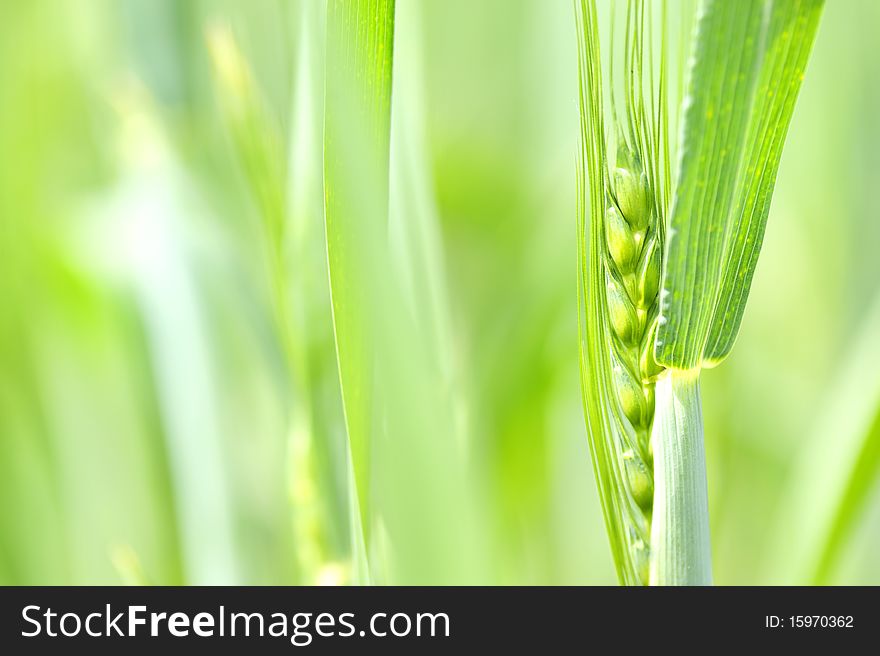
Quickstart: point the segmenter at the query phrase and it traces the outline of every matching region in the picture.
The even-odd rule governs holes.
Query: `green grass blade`
[[[423,158],[414,150],[417,126],[403,121],[389,122],[392,2],[334,2],[328,20],[328,70],[325,115],[326,220],[331,286],[340,373],[370,579],[378,583],[448,583],[486,580],[487,567],[479,534],[482,497],[466,466],[455,408],[443,362],[445,310],[440,304],[440,243],[429,236],[428,218],[412,205],[417,199],[397,196],[393,205],[389,193],[417,180]],[[392,21],[401,28],[400,55],[413,58],[395,70],[394,113],[411,112],[415,98],[407,95],[407,86],[419,80],[412,70],[419,17],[404,7]],[[411,239],[418,240],[422,261],[401,256],[400,250]],[[399,167],[405,165],[410,169],[404,177]],[[389,171],[398,178],[392,187]]]
[[[416,310],[417,329],[423,334],[436,357],[436,366],[444,371],[444,376],[451,387],[453,375],[452,333],[442,238],[432,184],[425,116],[426,108],[422,46],[425,31],[420,29],[422,17],[420,3],[410,3],[398,9],[394,69],[395,88],[392,113],[392,138],[390,168],[389,238],[393,261],[409,305]]]
[[[819,22],[823,0],[782,0],[773,3],[763,60],[751,113],[751,120],[735,195],[731,232],[725,252],[723,277],[709,337],[704,353],[707,364],[718,364],[730,351],[737,336],[762,242],[783,146]]]
[[[370,531],[370,461],[371,437],[376,427],[372,410],[374,365],[372,355],[369,316],[376,311],[376,302],[371,302],[372,257],[383,251],[382,239],[387,229],[389,141],[394,16],[395,0],[331,0],[328,6],[327,27],[327,61],[325,95],[325,220],[332,304],[340,380],[362,527],[367,545]]]
[[[704,346],[709,332],[718,285],[737,170],[748,124],[748,115],[761,43],[763,8],[758,0],[735,2],[708,0],[701,7],[686,96],[678,179],[672,209],[662,296],[661,319],[656,342],[656,358],[662,365],[682,369],[694,369],[700,365]]]
[[[816,27],[822,0],[746,0],[736,3],[719,0],[706,0],[701,8],[688,85],[676,195],[674,199],[663,289],[663,319],[657,337],[656,354],[659,363],[681,369],[692,369],[719,361],[730,350],[736,335],[757,258],[782,145]]]
[[[819,585],[827,585],[857,523],[863,512],[880,474],[880,399],[877,401],[877,413],[862,435],[857,453],[852,463],[848,478],[837,500],[835,510],[826,532],[812,576],[813,583]]]
[[[333,339],[324,229],[323,178],[323,116],[325,3],[306,2],[297,4],[290,26],[296,50],[293,69],[287,144],[286,224],[283,290],[291,315],[282,325],[290,329],[294,376],[293,422],[288,447],[288,481],[293,508],[294,538],[305,582],[350,580],[350,536],[354,532],[348,521],[346,485],[347,463],[347,443],[341,429],[343,423]]]
[[[845,361],[828,385],[825,406],[794,468],[776,523],[775,552],[768,571],[779,575],[778,582],[786,584],[802,580],[824,585],[833,581],[836,569],[880,476],[880,372],[876,365],[880,357],[880,342],[876,339],[880,328],[880,294],[876,294]],[[792,558],[793,544],[798,546]]]

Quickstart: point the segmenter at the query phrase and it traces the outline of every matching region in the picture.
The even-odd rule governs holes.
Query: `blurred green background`
[[[320,0],[33,0],[0,5],[0,584],[251,584],[358,581],[345,432],[335,362],[319,190],[294,233],[292,323],[305,334],[315,441],[305,457],[296,433],[304,395],[284,365],[259,209],[224,112],[224,86],[216,84],[205,36],[211,24],[233,38],[253,76],[265,122],[273,128],[289,188],[320,178],[320,70],[323,8]],[[578,375],[574,164],[577,139],[577,87],[574,18],[570,0],[398,0],[397,54],[415,67],[395,78],[394,97],[406,98],[407,123],[420,177],[419,208],[431,221],[429,252],[438,253],[446,367],[464,440],[455,450],[467,473],[467,488],[448,482],[443,459],[423,482],[448,502],[439,514],[388,536],[383,557],[415,562],[406,581],[523,584],[615,584],[583,422]],[[785,150],[762,255],[738,344],[730,360],[703,377],[714,572],[717,584],[880,583],[880,257],[880,55],[880,4],[871,0],[829,1]],[[431,570],[433,541],[431,530],[463,548],[442,573]],[[322,535],[319,556],[310,554],[315,533]]]

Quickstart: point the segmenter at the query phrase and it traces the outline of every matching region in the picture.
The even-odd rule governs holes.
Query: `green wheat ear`
[[[699,368],[715,364],[730,351],[740,321],[759,249],[783,142],[821,11],[821,0],[702,0],[698,13],[683,105],[685,109],[677,177],[672,179],[670,161],[666,19],[666,2],[660,2],[658,15],[647,0],[627,0],[624,22],[623,107],[618,108],[613,91],[617,81],[609,64],[611,125],[606,124],[597,10],[594,0],[575,0],[579,49],[581,140],[578,172],[579,321],[582,387],[592,458],[619,580],[626,584],[706,584],[712,582],[699,386]]]
[[[609,157],[604,120],[596,10],[592,3],[581,2],[577,9],[581,42],[581,94],[582,120],[580,243],[582,307],[581,317],[582,367],[586,413],[604,510],[620,578],[627,584],[648,584],[651,558],[650,546],[654,489],[654,470],[651,434],[655,410],[655,380],[663,370],[653,358],[653,341],[659,318],[659,294],[665,234],[664,176],[669,167],[667,150],[664,144],[665,90],[656,100],[660,113],[650,113],[643,93],[636,90],[646,75],[644,49],[645,6],[641,1],[630,4],[626,28],[628,93],[624,97],[625,122],[610,129],[615,136],[614,158]],[[583,193],[589,188],[589,208]]]

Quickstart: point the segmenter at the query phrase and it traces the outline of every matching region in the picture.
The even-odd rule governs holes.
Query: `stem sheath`
[[[672,370],[656,383],[656,412],[652,431],[655,471],[655,489],[651,544],[652,550],[650,585],[711,585],[711,562],[706,474],[703,440],[702,415],[698,373]]]

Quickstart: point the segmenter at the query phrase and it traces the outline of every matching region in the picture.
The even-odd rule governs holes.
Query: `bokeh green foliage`
[[[322,23],[322,3],[144,0],[37,0],[0,4],[0,457],[0,583],[281,583],[301,581],[293,430],[303,409],[302,381],[291,374],[278,321],[264,221],[225,110],[204,37],[208,25],[224,25],[242,51],[278,145],[286,222],[297,223],[296,204],[309,157],[296,136],[311,133],[320,149],[323,103],[318,90],[306,129],[297,122],[304,3]],[[399,235],[387,243],[404,300],[415,289],[416,317],[429,318],[402,348],[436,359],[444,383],[438,385],[460,441],[437,457],[418,438],[442,432],[419,424],[423,385],[401,384],[419,372],[408,360],[387,374],[396,382],[384,409],[398,418],[395,440],[380,452],[384,485],[377,514],[386,533],[390,580],[522,583],[611,583],[615,580],[590,468],[578,383],[574,166],[577,135],[575,31],[569,0],[423,0],[414,15],[398,0],[397,45],[419,32],[407,49],[420,68],[394,79],[394,102],[408,102],[410,126],[391,125],[392,205],[417,206],[440,280],[425,284],[422,258],[406,258],[414,243]],[[880,12],[876,2],[828,2],[783,156],[763,249],[736,349],[723,368],[704,373],[702,384],[716,583],[880,583],[880,489],[876,483],[880,384],[876,353],[880,227],[876,182],[880,171],[880,65],[875,38]],[[290,228],[282,269],[293,307],[290,331],[305,338],[314,444],[320,446],[310,489],[321,501],[326,547],[320,581],[354,581],[350,472],[327,283],[322,198],[308,204],[306,238]],[[433,530],[468,558],[421,558]],[[393,201],[394,179],[421,178],[419,198]],[[394,134],[410,134],[408,151]]]

